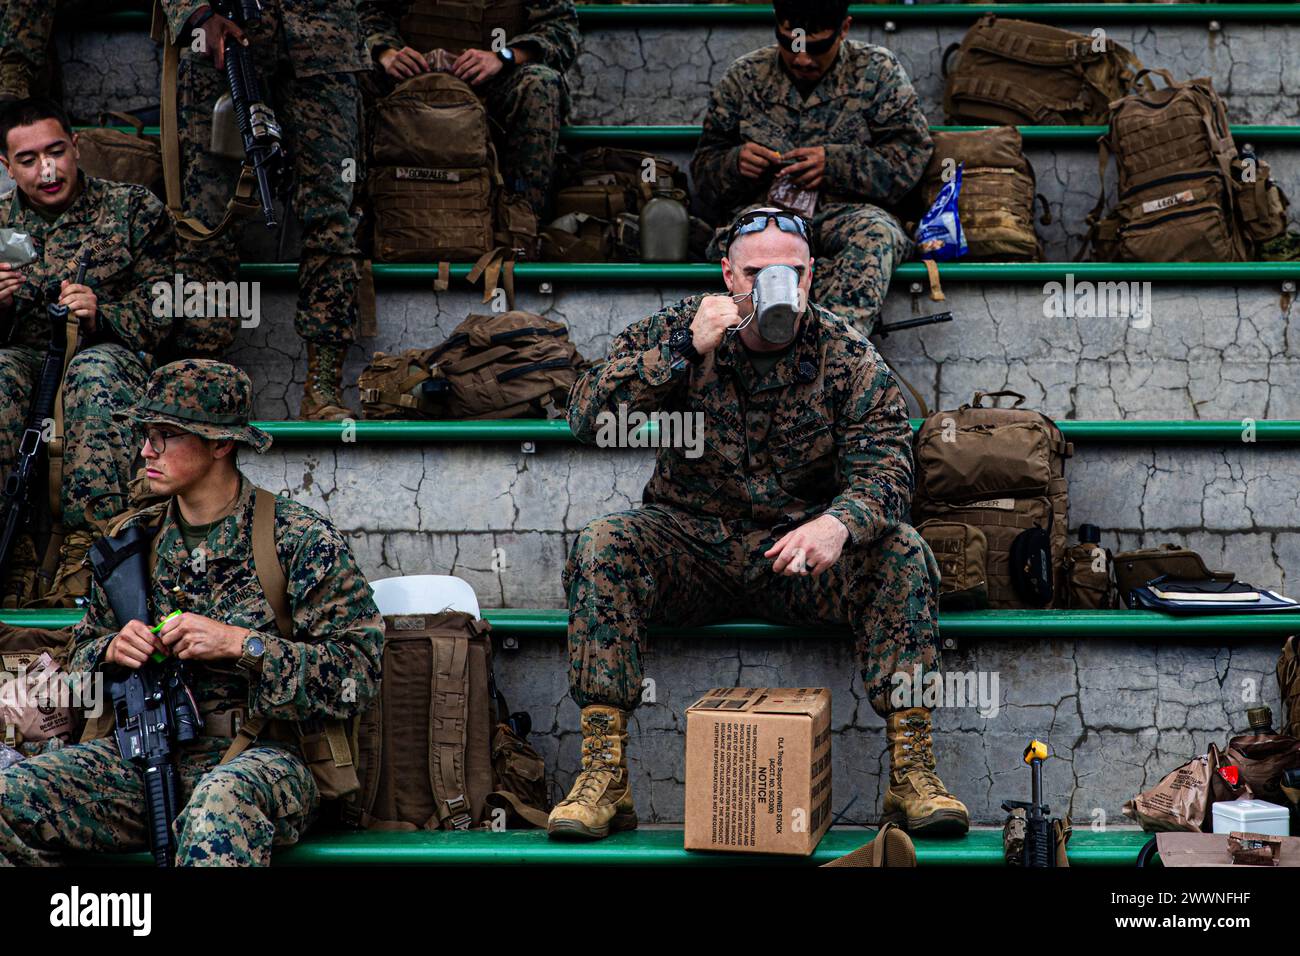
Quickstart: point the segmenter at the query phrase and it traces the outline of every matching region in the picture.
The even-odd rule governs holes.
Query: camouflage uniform
[[[780,622],[849,624],[855,633],[867,696],[878,713],[888,713],[892,673],[921,664],[924,673],[938,665],[936,610],[940,571],[928,547],[907,521],[913,487],[910,425],[898,385],[871,343],[819,305],[806,314],[795,344],[766,375],[758,375],[735,338],[729,337],[697,367],[674,368],[667,341],[673,329],[688,327],[702,296],[693,296],[632,325],[615,339],[607,362],[586,372],[572,391],[568,422],[582,441],[595,441],[605,410],[702,412],[705,454],[692,460],[682,448],[662,448],[640,508],[595,519],[584,528],[573,546],[563,576],[569,604],[570,687],[578,705],[604,704],[630,711],[641,692],[640,655],[647,625],[692,625],[755,612]],[[850,535],[837,563],[817,576],[777,576],[762,553],[792,528],[825,513],[835,516]]]
[[[506,37],[506,47],[525,47],[535,58],[526,65],[505,69],[478,88],[499,128],[495,130],[502,174],[508,188],[526,198],[542,222],[549,214],[559,130],[569,110],[569,92],[564,74],[576,59],[579,45],[578,18],[572,0],[525,0],[527,27],[523,33]],[[414,0],[362,0],[360,7],[365,46],[373,59],[386,49],[406,46],[398,26]],[[483,49],[491,49],[489,38],[484,38]]]
[[[352,210],[354,182],[345,173],[360,166],[359,95],[356,74],[366,68],[361,56],[355,0],[316,4],[307,0],[266,0],[260,23],[245,30],[261,82],[282,127],[296,177],[291,204],[303,231],[295,328],[303,340],[323,345],[350,344],[356,319],[359,248],[355,236],[358,221]],[[209,153],[213,105],[228,88],[224,72],[217,72],[208,55],[192,52],[188,18],[204,4],[202,0],[164,0],[170,41],[182,44],[178,83],[178,127],[182,156],[185,213],[213,227],[223,215],[238,175],[239,163]],[[187,280],[228,282],[237,278],[238,245],[244,226],[238,225],[220,239],[206,244],[179,240],[178,268]],[[176,349],[179,354],[218,354],[232,343],[238,318],[208,316],[178,324]]]
[[[65,447],[62,499],[63,523],[70,530],[89,529],[123,510],[138,446],[131,423],[114,420],[112,413],[130,408],[140,397],[148,377],[148,356],[169,332],[172,320],[154,316],[152,288],[156,282],[170,283],[173,274],[174,236],[164,205],[144,187],[104,181],[81,174],[82,192],[52,224],[27,205],[16,188],[0,198],[5,224],[30,234],[37,248],[38,261],[21,268],[27,280],[16,294],[5,348],[0,349],[0,473],[9,474],[50,333],[45,308],[61,280],[74,281],[81,252],[88,247],[93,258],[85,281],[97,295],[97,331],[83,336],[83,347],[69,365],[64,385]]]
[[[92,7],[88,2],[76,3],[58,2],[54,0],[6,0],[0,7],[0,98],[8,96],[20,99],[39,93],[44,78],[56,14],[60,8],[70,7],[88,10]]]
[[[180,608],[258,633],[266,645],[260,674],[251,678],[231,661],[190,663],[190,686],[206,718],[235,709],[280,721],[355,716],[378,691],[383,631],[372,593],[342,536],[329,522],[305,506],[277,497],[275,520],[276,549],[285,575],[296,640],[282,639],[252,563],[253,485],[244,478],[234,511],[210,531],[202,563],[187,551],[177,524],[174,500],[145,510],[134,521],[161,519],[149,609],[156,619]],[[181,811],[175,823],[178,865],[266,865],[273,845],[292,845],[311,822],[320,802],[315,781],[290,733],[272,730],[227,763],[216,766],[233,739],[228,736],[203,737],[180,748]],[[128,851],[146,848],[146,813],[140,775],[121,759],[115,740],[102,738],[29,758],[0,772],[0,865],[52,865],[62,849]],[[157,371],[135,415],[140,422],[173,424],[210,437],[238,437],[260,451],[270,444],[269,435],[247,426],[252,388],[244,374],[218,363],[179,362]],[[69,671],[96,671],[117,628],[105,594],[95,585],[90,610],[75,630],[76,645]],[[244,423],[239,427],[209,425],[174,413],[177,403],[193,415]]]
[[[895,216],[882,207],[894,206],[917,184],[934,150],[928,127],[909,79],[894,54],[884,48],[845,39],[837,57],[812,93],[804,99],[783,67],[776,44],[741,56],[726,72],[713,93],[691,168],[699,201],[714,222],[730,221],[738,211],[763,202],[771,179],[750,180],[739,174],[738,157],[741,145],[748,141],[781,152],[800,147],[826,146],[826,174],[813,223],[815,233],[813,298],[866,333],[871,333],[895,268],[911,254],[912,245]]]

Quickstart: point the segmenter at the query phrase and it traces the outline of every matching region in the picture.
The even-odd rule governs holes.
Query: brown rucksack
[[[498,170],[484,103],[465,82],[447,73],[434,71],[411,78],[376,103],[368,124],[371,164],[368,174],[368,192],[374,219],[374,250],[376,260],[439,262],[481,259],[501,247],[514,250],[514,258],[535,258],[537,224],[527,203],[505,190]]]
[[[1101,261],[1179,262],[1184,261],[1244,261],[1253,257],[1256,244],[1278,236],[1285,229],[1287,200],[1269,176],[1268,166],[1250,152],[1239,156],[1229,126],[1225,106],[1207,77],[1177,83],[1166,70],[1151,70],[1165,79],[1166,88],[1127,96],[1111,104],[1108,134],[1099,140],[1098,168],[1102,194],[1087,221],[1095,258]],[[1105,201],[1105,174],[1111,154],[1116,158],[1118,202],[1109,215],[1100,217]]]
[[[924,208],[930,208],[957,164],[963,164],[958,206],[960,220],[972,259],[1003,260],[1041,260],[1043,255],[1042,246],[1035,232],[1033,218],[1036,190],[1034,169],[1023,153],[1020,132],[1011,125],[992,129],[964,132],[936,132],[932,134],[935,148],[920,185]],[[1039,196],[1043,206],[1043,225],[1051,222],[1046,200]]]
[[[343,810],[344,821],[366,828],[400,830],[466,829],[489,821],[494,808],[503,807],[534,825],[543,825],[549,804],[544,789],[544,765],[536,752],[510,730],[504,699],[495,687],[489,624],[465,612],[445,611],[436,614],[387,616],[379,700],[361,717],[358,727],[360,791]]]
[[[1080,34],[1032,22],[1005,18],[989,12],[973,25],[959,44],[952,44],[944,53],[941,68],[945,77],[944,108],[947,123],[961,125],[1096,125],[1104,122],[1109,102],[1132,92],[1142,65],[1130,51],[1106,37]],[[949,56],[955,51],[960,51],[955,67],[948,71]]]
[[[562,408],[579,371],[589,364],[570,343],[564,324],[521,310],[503,313],[471,314],[439,347],[423,350],[409,350],[399,355],[376,354],[357,380],[364,414],[367,419],[487,419],[549,416],[553,408]]]
[[[1025,397],[1012,391],[990,392],[976,392],[972,402],[956,410],[935,412],[925,419],[915,438],[916,486],[912,509],[914,525],[933,520],[972,526],[982,532],[987,550],[985,576],[989,607],[1059,607],[1065,602],[1063,565],[1067,538],[1068,496],[1063,463],[1074,451],[1053,421],[1039,412],[1019,408]],[[1008,409],[982,406],[983,398],[1015,397],[1015,406]],[[970,580],[978,576],[970,568],[979,558],[973,553],[961,564]],[[978,542],[978,536],[968,535],[967,540]]]
[[[144,135],[144,123],[131,114],[107,113],[100,117],[101,127],[80,130],[77,135],[78,165],[88,175],[105,180],[143,185],[165,202],[165,189],[160,141],[158,137]],[[134,128],[134,133],[128,133],[103,125],[111,119]]]

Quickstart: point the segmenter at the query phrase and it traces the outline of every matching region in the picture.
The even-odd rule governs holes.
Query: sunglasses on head
[[[732,226],[727,238],[726,245],[729,250],[734,241],[740,236],[765,230],[770,221],[774,221],[781,231],[800,235],[811,248],[811,241],[808,227],[803,218],[793,213],[769,211],[754,211],[741,216]]]
[[[795,37],[782,31],[778,24],[774,29],[777,43],[787,51],[805,53],[811,56],[817,56],[826,53],[833,47],[839,36],[838,31],[833,32],[830,36],[819,40],[811,40],[806,38],[806,29],[801,44],[802,49],[795,51]]]

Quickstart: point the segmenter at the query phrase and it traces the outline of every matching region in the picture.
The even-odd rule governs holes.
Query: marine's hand
[[[741,146],[738,158],[738,166],[740,174],[746,178],[755,179],[759,178],[767,171],[768,167],[780,160],[781,155],[777,152],[752,142],[746,142]]]
[[[152,653],[163,649],[163,645],[143,622],[136,620],[128,622],[110,642],[104,656],[106,662],[133,669],[139,668],[146,663]]]
[[[459,55],[452,65],[452,74],[472,85],[479,85],[499,73],[504,64],[496,54],[490,51],[474,49],[468,49]]]
[[[224,52],[227,39],[233,40],[243,46],[248,46],[249,42],[241,28],[232,21],[220,15],[213,14],[200,28],[204,34],[204,46],[216,69],[224,70]]]
[[[13,303],[15,294],[25,281],[25,276],[16,267],[6,263],[0,263],[0,307],[8,308]]]
[[[824,181],[826,166],[825,146],[803,147],[787,151],[783,158],[796,160],[781,171],[779,175],[789,179],[805,189],[815,190],[820,188]]]
[[[400,49],[388,48],[379,53],[377,59],[380,65],[390,77],[399,80],[407,79],[428,72],[430,68],[425,56],[413,48],[408,46]]]
[[[773,571],[778,574],[807,576],[819,574],[837,561],[849,536],[847,528],[836,518],[830,515],[822,515],[793,529],[781,537],[763,556],[774,557]]]
[[[97,323],[97,297],[90,287],[77,284],[68,280],[62,280],[59,304],[68,307],[71,313],[79,319],[86,333],[94,333]]]
[[[701,301],[691,322],[692,342],[695,349],[702,355],[712,352],[721,342],[727,329],[740,323],[741,318],[737,304],[730,295],[706,295]]]
[[[162,642],[183,660],[220,660],[242,657],[244,639],[250,633],[249,629],[225,624],[192,612],[185,612],[180,615],[165,621],[160,635]]]

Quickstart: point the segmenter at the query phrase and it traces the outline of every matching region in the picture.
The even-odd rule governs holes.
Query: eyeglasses
[[[181,430],[173,431],[166,431],[156,427],[146,429],[145,436],[149,444],[158,455],[165,452],[168,440],[182,438],[193,433]]]
[[[798,51],[794,50],[795,37],[789,34],[784,33],[778,24],[774,29],[775,36],[779,45],[787,51],[805,53],[811,56],[818,56],[828,52],[839,38],[839,31],[837,30],[827,37],[819,40],[809,40],[804,36],[801,43],[802,48]]]
[[[741,217],[732,225],[727,237],[726,246],[728,250],[737,238],[742,235],[764,231],[773,220],[781,231],[799,235],[811,246],[810,234],[807,224],[803,218],[795,214],[783,212],[761,211],[749,212]]]

